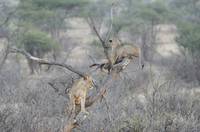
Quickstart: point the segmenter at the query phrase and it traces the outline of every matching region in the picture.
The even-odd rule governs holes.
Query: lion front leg
[[[90,112],[86,111],[85,106],[85,102],[86,98],[85,97],[81,97],[81,112],[86,113],[88,115],[90,114],[88,113]]]
[[[75,98],[70,95],[70,100],[69,109],[69,113],[70,117],[74,115],[75,113],[75,109],[76,105],[75,102]]]

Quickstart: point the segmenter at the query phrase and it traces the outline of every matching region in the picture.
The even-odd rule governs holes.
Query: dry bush
[[[73,130],[76,131],[98,131],[102,130],[106,131],[135,132],[156,132],[154,131],[162,132],[185,132],[192,131],[196,132],[200,131],[200,107],[199,109],[200,102],[199,95],[186,87],[181,83],[173,78],[173,74],[168,80],[152,76],[152,74],[146,67],[142,72],[129,67],[123,72],[118,80],[114,80],[112,84],[106,93],[105,98],[88,108],[90,115],[80,123],[80,127]],[[67,116],[64,110],[66,109],[68,101],[67,94],[60,94],[66,91],[64,90],[69,87],[72,82],[71,78],[73,75],[67,72],[63,72],[63,69],[58,69],[38,76],[38,75],[31,76],[24,78],[20,73],[16,73],[17,70],[7,66],[8,70],[3,70],[0,81],[1,85],[0,128],[2,132],[10,131],[17,132],[35,132],[37,131],[44,132],[48,131],[53,132],[61,132],[67,121]],[[105,80],[101,76],[94,74],[96,80],[99,80],[98,84]],[[49,85],[49,81],[54,84],[54,89]]]

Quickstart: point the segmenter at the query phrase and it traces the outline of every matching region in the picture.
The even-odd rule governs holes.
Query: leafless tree
[[[81,77],[85,77],[88,73],[84,73],[76,69],[69,65],[63,63],[59,63],[52,61],[50,61],[43,59],[32,56],[30,54],[23,50],[11,47],[9,49],[10,54],[11,53],[19,53],[27,57],[27,58],[40,64],[49,65],[53,65],[62,67],[73,72],[77,74]],[[102,98],[103,98],[104,94],[106,93],[106,89],[110,86],[112,82],[112,79],[109,75],[105,83],[100,89],[100,90],[97,94],[87,97],[86,102],[86,107],[88,107],[92,105],[93,103]],[[73,128],[78,126],[78,122],[75,120],[77,115],[79,114],[80,110],[80,105],[77,105],[76,108],[76,114],[69,118],[65,127],[65,131],[67,131],[73,129]]]

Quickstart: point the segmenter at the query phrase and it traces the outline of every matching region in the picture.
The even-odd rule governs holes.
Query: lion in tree
[[[120,65],[122,70],[123,69],[130,63],[130,60],[133,60],[135,58],[139,58],[139,63],[142,69],[144,66],[145,65],[141,64],[141,59],[142,55],[141,54],[141,50],[140,48],[129,43],[124,43],[122,44],[115,38],[109,40],[109,45],[107,49],[106,48],[107,61],[99,64],[95,63],[95,64],[90,65],[90,67],[94,67],[95,66],[103,71],[107,71],[110,72],[117,64],[118,68],[119,68]],[[119,71],[118,69],[117,71]],[[120,71],[122,71],[121,69]]]

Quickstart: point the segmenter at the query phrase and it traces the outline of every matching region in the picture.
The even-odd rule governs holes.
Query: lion
[[[122,62],[124,59],[129,60],[131,60],[135,58],[133,57],[139,58],[139,63],[142,69],[144,66],[145,65],[141,64],[141,50],[140,48],[128,43],[124,44],[120,44],[119,42],[111,40],[109,40],[110,45],[111,45],[108,49],[107,53],[109,61],[108,59],[106,62],[98,64],[96,63],[89,66],[92,67],[96,66],[98,68],[96,69],[101,69],[101,71],[108,71],[109,74],[110,72],[113,68],[113,66],[118,64]],[[126,62],[126,66],[128,65]],[[124,67],[123,65],[122,67]],[[130,61],[129,62],[130,64]]]
[[[95,85],[94,84],[92,77],[87,75],[88,76],[83,77],[82,76],[79,80],[75,81],[72,87],[69,92],[69,96],[71,105],[71,110],[74,114],[75,113],[75,109],[76,105],[81,105],[81,112],[88,114],[90,113],[86,111],[85,106],[86,97],[88,92],[88,90],[92,89]]]

